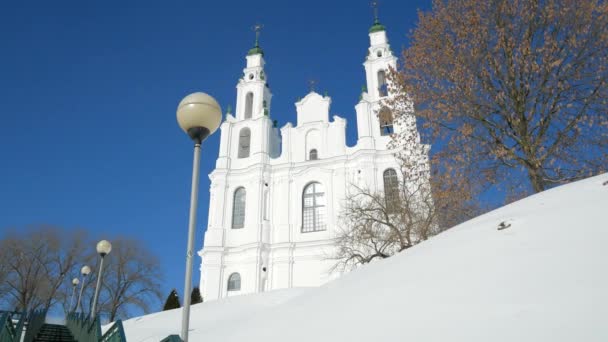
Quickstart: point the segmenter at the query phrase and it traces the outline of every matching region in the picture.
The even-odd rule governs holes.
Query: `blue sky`
[[[351,146],[356,140],[354,105],[365,82],[363,68],[372,16],[368,1],[283,1],[148,1],[142,2],[106,1],[77,1],[1,2],[0,11],[0,235],[9,228],[44,223],[70,228],[85,227],[98,239],[120,235],[141,238],[160,258],[166,278],[164,291],[167,295],[172,287],[183,292],[183,283],[192,156],[192,143],[176,124],[175,109],[182,97],[194,91],[204,91],[215,97],[224,109],[236,102],[236,83],[245,64],[245,55],[255,39],[251,28],[257,21],[265,25],[259,42],[265,51],[267,76],[273,96],[271,115],[282,126],[289,121],[295,123],[295,101],[307,93],[310,78],[318,81],[317,90],[332,97],[331,113],[347,118],[347,140]],[[429,9],[430,1],[385,0],[381,3],[380,19],[387,27],[393,50],[398,53],[408,43],[407,33],[415,26],[418,8]],[[196,248],[200,250],[207,221],[209,179],[206,175],[212,171],[218,152],[219,131],[204,142]],[[195,260],[195,284],[198,284],[200,259]]]

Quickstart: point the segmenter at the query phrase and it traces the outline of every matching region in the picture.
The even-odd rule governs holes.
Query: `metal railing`
[[[80,313],[70,313],[68,316],[66,325],[76,340],[80,342],[126,342],[126,338],[121,320],[118,320],[102,335],[101,325],[98,317],[92,320],[86,314]]]
[[[12,342],[15,340],[16,330],[15,326],[13,324],[12,312],[2,312],[0,315],[0,342]]]
[[[122,322],[121,320],[117,320],[106,332],[102,337],[101,342],[126,342],[126,339],[123,327]]]
[[[34,311],[27,315],[25,313],[4,311],[0,312],[0,342],[21,342],[24,329],[27,325],[23,342],[31,342],[38,332],[44,323],[46,315],[46,311],[42,310]]]
[[[71,313],[67,315],[66,325],[76,340],[80,342],[97,342],[101,341],[102,334],[101,333],[101,326],[98,318],[91,321],[87,314],[81,313]]]
[[[25,336],[22,342],[32,342],[44,324],[45,322],[47,311],[45,310],[40,310],[38,311],[33,311],[28,315],[27,320],[27,327],[25,331]],[[23,319],[25,319],[25,315],[23,315]]]

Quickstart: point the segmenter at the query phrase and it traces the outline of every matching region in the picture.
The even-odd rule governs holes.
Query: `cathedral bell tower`
[[[397,58],[394,56],[389,44],[385,28],[380,22],[378,18],[376,5],[374,3],[374,20],[373,24],[369,30],[370,45],[367,52],[367,56],[364,65],[366,76],[366,86],[362,91],[360,102],[355,107],[357,114],[358,136],[358,143],[367,148],[386,149],[386,146],[390,139],[390,135],[394,132],[392,116],[388,110],[381,107],[381,101],[390,96],[387,79],[390,68],[396,68]]]
[[[237,95],[235,113],[228,111],[226,120],[221,127],[222,134],[220,144],[220,151],[216,167],[221,168],[243,168],[258,163],[267,163],[270,157],[274,156],[280,147],[278,140],[278,131],[274,128],[269,116],[272,95],[267,82],[267,76],[264,69],[264,53],[259,44],[259,36],[261,25],[255,25],[256,34],[255,45],[248,52],[246,56],[246,66],[243,70],[243,75],[239,80],[237,86]]]
[[[249,50],[246,57],[247,61],[246,67],[243,71],[243,76],[239,81],[237,88],[236,120],[240,120],[255,119],[260,117],[269,115],[270,108],[271,94],[266,81],[266,75],[264,71],[264,53],[259,44],[259,34],[261,26],[256,24],[256,35],[255,46]]]

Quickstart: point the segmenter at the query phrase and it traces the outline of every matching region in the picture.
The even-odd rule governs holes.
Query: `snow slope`
[[[608,173],[543,192],[493,211],[460,225],[392,258],[366,266],[320,288],[283,290],[254,295],[235,297],[193,306],[190,341],[261,341],[417,341],[608,341],[608,183]],[[174,310],[131,319],[124,322],[128,342],[157,341],[170,334],[179,333],[181,310]],[[496,229],[503,220],[512,226],[502,230]]]

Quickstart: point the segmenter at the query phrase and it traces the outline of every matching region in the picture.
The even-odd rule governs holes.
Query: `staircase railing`
[[[126,339],[123,327],[122,322],[121,320],[117,320],[106,332],[102,337],[101,342],[126,342]]]
[[[13,337],[13,342],[21,342],[21,338],[26,321],[27,318],[25,313],[19,313],[19,319],[16,325],[14,339]]]
[[[76,340],[80,342],[126,342],[126,338],[121,320],[117,320],[102,336],[101,325],[98,318],[92,320],[86,315],[82,313],[70,313],[67,318],[67,323],[66,325]]]
[[[45,322],[47,310],[39,310],[38,311],[34,311],[29,314],[27,318],[27,327],[25,331],[25,336],[22,342],[32,342],[44,324]],[[23,319],[25,319],[25,315],[23,315]]]
[[[2,312],[0,315],[0,342],[13,342],[15,335],[15,328],[13,325],[12,314],[9,312]]]
[[[82,313],[70,313],[67,318],[66,325],[76,340],[80,342],[99,342],[102,336],[100,323],[98,318],[91,320],[86,314]]]

